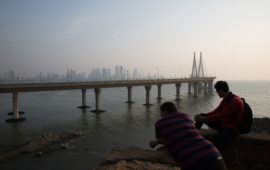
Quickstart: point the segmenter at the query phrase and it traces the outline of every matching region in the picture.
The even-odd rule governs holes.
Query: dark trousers
[[[216,121],[216,122],[196,122],[195,125],[197,129],[200,129],[203,124],[204,123],[209,127],[218,131],[217,135],[214,136],[213,143],[217,148],[220,152],[223,152],[226,147],[232,143],[236,136],[236,134],[235,129],[231,128],[223,128],[221,127],[221,123],[220,121]],[[202,116],[206,116],[206,114],[199,114]]]
[[[201,165],[197,168],[193,169],[196,170],[194,169],[199,170],[227,170],[227,168],[225,164],[223,159],[220,156],[219,158],[215,158],[211,159],[202,165]]]

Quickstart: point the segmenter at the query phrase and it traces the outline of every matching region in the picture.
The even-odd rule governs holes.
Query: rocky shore
[[[265,118],[254,118],[253,121],[253,125],[251,130],[252,132],[261,133],[270,134],[270,118],[269,118],[263,117]]]
[[[223,156],[229,170],[270,170],[270,160],[269,162],[270,155],[270,118],[255,118],[251,133],[238,136],[232,146],[227,148],[224,153]],[[180,170],[179,166],[167,151],[163,150],[157,150],[157,151],[132,147],[116,147],[109,153],[95,170],[107,170],[142,169],[155,170],[159,169],[166,170]],[[211,140],[213,136],[216,132],[214,130],[210,130],[202,129],[200,133],[208,139]]]
[[[232,146],[226,150],[223,156],[229,170],[266,170],[270,169],[270,118],[255,118],[254,121],[251,133],[239,136]],[[130,147],[116,147],[109,153],[95,170],[108,170],[137,169],[162,170],[180,170],[180,169],[176,162],[166,150],[158,150],[158,151],[147,149],[143,149],[132,146]],[[20,154],[33,152],[38,157],[44,155],[50,145],[55,144],[57,145],[58,150],[72,148],[68,143],[71,139],[83,136],[81,133],[75,132],[66,132],[59,134],[43,134],[26,142],[25,145],[0,153],[0,163],[3,161],[8,160]],[[204,136],[210,140],[215,131],[202,129],[201,132]]]
[[[43,134],[33,139],[31,139],[25,143],[25,145],[19,147],[5,152],[0,153],[0,162],[23,153],[28,153],[32,152],[37,151],[37,155],[35,156],[41,156],[43,153],[40,151],[45,147],[54,143],[59,143],[61,148],[65,149],[65,148],[69,147],[68,145],[64,143],[65,141],[82,136],[82,134],[77,132],[65,132],[67,133],[57,134],[51,134],[53,133],[47,134]]]

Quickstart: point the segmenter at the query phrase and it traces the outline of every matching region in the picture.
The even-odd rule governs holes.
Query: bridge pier
[[[143,105],[148,106],[153,105],[151,104],[150,103],[150,95],[151,85],[147,85],[145,86],[146,92],[146,103]]]
[[[208,88],[211,93],[213,90],[213,82],[215,81],[211,80],[209,81],[208,82]]]
[[[79,108],[83,108],[82,109],[88,108],[90,107],[86,105],[86,89],[81,89],[82,93],[82,106],[77,107]]]
[[[7,119],[6,121],[7,123],[14,122],[24,121],[27,119],[23,118],[20,118],[19,114],[18,103],[18,92],[13,92],[13,118],[11,119]]]
[[[174,100],[180,100],[180,91],[181,83],[177,84],[175,84],[176,88],[176,99]]]
[[[194,91],[194,97],[198,97],[198,83],[200,82],[195,82],[193,83]]]
[[[132,100],[132,86],[129,86],[127,87],[128,91],[128,101],[125,103],[134,103]]]
[[[191,89],[192,83],[188,83],[188,94],[191,94]]]
[[[157,99],[159,100],[162,99],[161,94],[161,88],[162,84],[158,84],[157,86],[158,90],[158,95]]]
[[[101,90],[102,89],[98,88],[93,89],[95,90],[95,95],[96,109],[91,111],[92,112],[97,113],[106,112],[103,110],[98,109],[100,108],[100,94]]]
[[[199,81],[198,82],[198,92],[200,93],[202,90],[202,86],[203,82]]]
[[[207,84],[209,83],[205,82],[204,83],[204,94],[207,94]]]

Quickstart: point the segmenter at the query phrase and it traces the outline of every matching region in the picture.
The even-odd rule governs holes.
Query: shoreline
[[[45,152],[45,148],[53,144],[57,143],[59,144],[58,149],[59,150],[70,148],[72,148],[67,144],[65,143],[69,141],[69,140],[83,136],[81,133],[77,132],[64,132],[60,134],[47,133],[49,134],[43,134],[28,141],[22,146],[18,146],[13,148],[6,151],[0,152],[0,163],[4,161],[8,161],[11,158],[15,157],[20,154],[24,153],[28,153],[37,152],[35,156],[37,157],[42,156]],[[269,134],[270,134],[270,118],[263,117],[265,118],[254,118],[253,121],[253,125],[250,133]]]
[[[59,148],[62,149],[66,149],[71,147],[67,144],[65,142],[69,141],[69,140],[83,136],[81,133],[77,132],[64,132],[66,133],[56,134],[51,133],[47,134],[43,134],[28,141],[22,146],[19,146],[14,148],[7,151],[0,152],[0,163],[4,161],[8,161],[9,159],[17,156],[24,153],[30,153],[38,151],[36,152],[38,153],[34,156],[42,156],[43,154],[43,149],[44,149],[49,146],[56,143],[60,144]]]

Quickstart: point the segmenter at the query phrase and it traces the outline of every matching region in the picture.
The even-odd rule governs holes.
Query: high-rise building
[[[132,76],[134,80],[138,79],[138,72],[137,68],[134,68],[133,72],[133,76]]]
[[[102,71],[102,80],[108,80],[108,73],[106,68],[103,68]]]
[[[124,70],[123,66],[120,66],[120,75],[119,79],[122,80],[124,79]]]
[[[108,80],[112,80],[111,69],[108,69]]]
[[[121,75],[120,74],[120,67],[119,66],[115,66],[115,73],[114,77],[116,77],[113,79],[117,80],[120,80]]]
[[[15,80],[16,76],[15,78],[15,72],[12,70],[8,72],[8,80]]]

